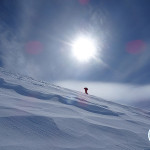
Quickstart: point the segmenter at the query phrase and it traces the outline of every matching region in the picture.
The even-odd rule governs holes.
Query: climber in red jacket
[[[85,89],[85,93],[88,94],[87,92],[88,88],[87,87],[83,88]]]

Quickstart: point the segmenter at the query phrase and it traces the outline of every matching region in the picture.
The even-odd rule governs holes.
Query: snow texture
[[[34,79],[16,74],[10,73],[0,67],[0,150],[150,150],[150,143],[148,139],[148,133],[150,126],[150,113],[139,109],[110,102],[97,97],[74,91],[50,84],[46,82],[34,80]]]

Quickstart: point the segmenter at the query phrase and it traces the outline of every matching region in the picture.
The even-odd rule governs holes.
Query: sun
[[[72,44],[72,50],[73,54],[78,60],[82,62],[90,60],[90,59],[95,57],[96,53],[96,44],[94,40],[89,37],[83,36],[81,36],[77,38]]]

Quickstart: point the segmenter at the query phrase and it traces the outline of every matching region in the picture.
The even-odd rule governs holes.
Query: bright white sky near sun
[[[72,42],[72,48],[73,54],[77,60],[81,61],[82,62],[86,62],[95,57],[96,57],[97,47],[95,40],[87,36],[83,35],[82,35],[78,37]]]

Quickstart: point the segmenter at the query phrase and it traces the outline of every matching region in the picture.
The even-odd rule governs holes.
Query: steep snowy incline
[[[0,67],[0,150],[150,150],[150,143],[147,136],[150,125],[150,113],[142,110],[110,102],[94,96],[86,95],[83,93],[62,88],[42,81],[38,81],[28,77],[11,74]]]

